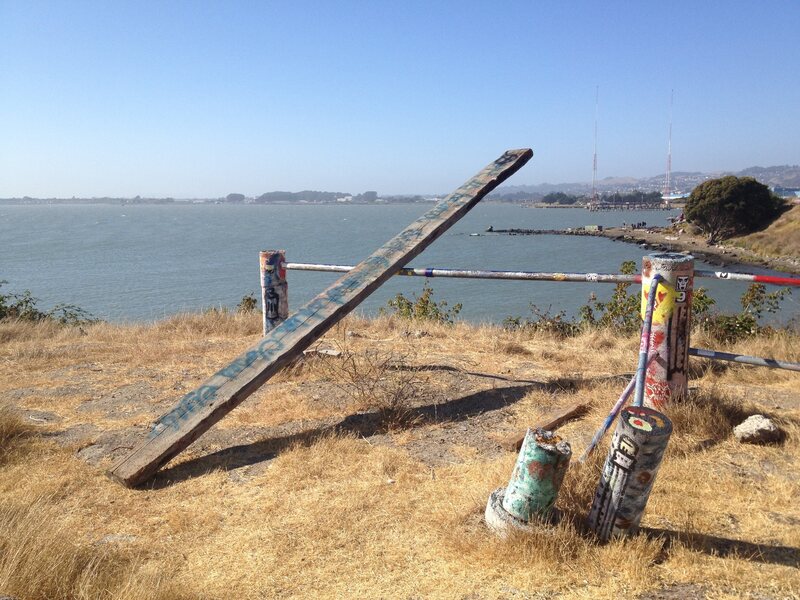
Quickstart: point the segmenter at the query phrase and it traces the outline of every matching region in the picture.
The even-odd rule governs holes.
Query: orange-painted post
[[[288,285],[286,280],[285,259],[285,250],[268,250],[260,252],[260,266],[262,297],[262,309],[263,335],[265,335],[288,317]]]
[[[657,274],[663,278],[658,285],[653,313],[650,346],[650,354],[658,354],[657,358],[650,363],[646,372],[644,395],[644,406],[661,410],[673,399],[686,397],[688,393],[688,360],[690,343],[691,309],[694,272],[694,260],[693,256],[674,253],[660,253],[643,256],[642,273],[642,316],[645,312],[652,278]]]

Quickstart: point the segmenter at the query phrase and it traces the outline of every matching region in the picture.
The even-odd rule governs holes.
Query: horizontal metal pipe
[[[641,283],[641,274],[576,273],[476,270],[465,270],[441,268],[402,268],[398,274],[405,276],[440,277],[482,279],[575,282],[609,283]],[[800,278],[780,277],[739,273],[696,270],[694,276],[727,280],[749,281],[774,285],[789,286],[800,286]],[[285,263],[285,269],[296,270],[331,272],[349,272],[353,267],[348,265],[341,265],[310,263]]]
[[[523,280],[585,282],[620,283],[637,283],[641,281],[641,275],[582,273],[556,273],[512,271],[466,270],[429,268],[403,268],[397,274],[405,276],[440,277],[486,279]],[[346,265],[316,264],[310,263],[286,263],[285,268],[291,270],[321,271],[330,272],[349,272],[353,267]]]
[[[402,268],[398,274],[406,276],[443,277],[485,279],[556,281],[612,283],[641,283],[641,275],[586,273],[553,273],[514,271],[498,271],[421,268]],[[733,354],[704,349],[690,348],[689,355],[711,359],[724,360],[757,366],[800,371],[800,364],[756,357]],[[701,277],[711,277],[732,280],[745,280],[782,285],[800,285],[800,278],[785,278],[737,273],[726,273],[696,270],[695,275]],[[353,269],[353,266],[311,263],[285,263],[284,268],[291,270],[320,271],[329,272],[347,272]]]
[[[697,348],[689,348],[689,355],[715,360],[721,360],[734,362],[756,366],[760,366],[795,371],[800,371],[800,363],[796,363],[752,356],[722,352],[713,350]]]
[[[748,281],[767,284],[785,286],[800,286],[800,278],[796,277],[782,277],[763,275],[757,275],[744,273],[726,272],[718,272],[702,270],[695,270],[694,275],[698,277],[713,278],[725,280]]]

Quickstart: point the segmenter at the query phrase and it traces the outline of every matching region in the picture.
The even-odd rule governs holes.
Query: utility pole
[[[671,193],[671,149],[672,127],[673,112],[674,88],[671,92],[669,119],[668,152],[666,174],[663,198],[668,201]]]
[[[596,187],[597,165],[597,140],[598,118],[599,94],[599,85],[596,85],[596,99],[595,112],[594,135],[593,169],[592,180],[592,191],[590,205],[596,205],[598,201]]]

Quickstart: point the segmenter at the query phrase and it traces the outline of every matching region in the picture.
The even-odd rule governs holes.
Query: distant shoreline
[[[714,265],[725,266],[741,264],[766,268],[776,271],[800,275],[800,262],[789,258],[777,257],[764,257],[739,247],[716,245],[708,245],[701,237],[654,228],[650,229],[635,229],[615,227],[591,234],[626,243],[635,244],[648,249],[654,250],[676,252],[690,252],[694,257]]]
[[[509,229],[493,229],[479,235],[561,235],[602,237],[615,241],[635,245],[650,250],[669,252],[691,253],[694,257],[710,264],[719,266],[742,265],[754,266],[791,274],[800,275],[800,261],[782,257],[765,257],[739,247],[715,245],[711,247],[700,237],[658,228],[609,227],[600,229],[574,228],[559,230]]]
[[[94,206],[98,205],[115,206],[140,206],[150,205],[173,206],[221,205],[230,206],[370,206],[421,205],[434,205],[437,200],[401,200],[361,202],[320,202],[298,201],[242,202],[229,202],[224,200],[204,199],[142,199],[138,200],[132,199],[33,199],[7,198],[0,200],[0,206]],[[587,210],[585,205],[548,203],[521,201],[508,201],[486,198],[480,202],[484,204],[518,206],[523,208]],[[671,209],[666,209],[659,207],[634,209],[641,210],[670,211],[681,206],[676,206]]]

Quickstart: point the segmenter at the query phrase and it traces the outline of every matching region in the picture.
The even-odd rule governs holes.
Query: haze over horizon
[[[217,197],[236,191],[250,196],[273,190],[379,191],[386,194],[447,193],[507,148],[532,146],[535,158],[508,183],[514,185],[591,181],[596,88],[599,84],[598,177],[651,177],[665,170],[671,93],[674,88],[673,171],[736,171],[749,167],[800,163],[799,82],[791,65],[800,64],[800,49],[793,42],[800,27],[800,3],[789,1],[710,3],[673,2],[668,5],[581,2],[565,7],[522,2],[493,7],[471,2],[337,3],[290,4],[186,2],[58,3],[0,1],[0,33],[5,41],[0,57],[0,117],[4,132],[0,158],[0,197]]]

